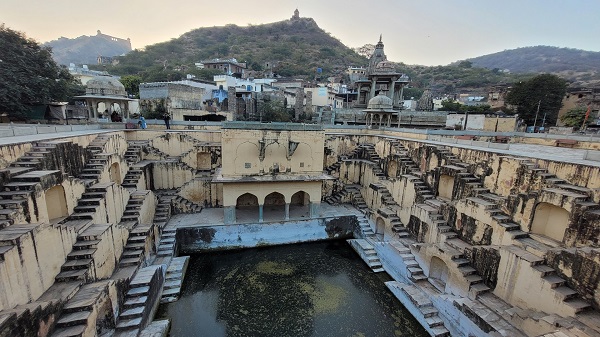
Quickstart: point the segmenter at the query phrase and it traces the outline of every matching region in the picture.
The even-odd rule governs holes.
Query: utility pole
[[[534,134],[536,132],[536,128],[537,120],[540,108],[541,100],[539,100],[536,113],[533,127],[533,130]]]

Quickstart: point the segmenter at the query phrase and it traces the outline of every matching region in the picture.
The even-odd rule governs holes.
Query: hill
[[[507,70],[514,73],[554,73],[570,81],[574,85],[584,85],[600,83],[600,52],[587,51],[575,49],[546,46],[536,46],[534,47],[526,47],[514,49],[468,59],[474,67],[481,67],[489,69],[494,69]]]
[[[118,75],[139,74],[144,80],[175,79],[185,72],[194,73],[195,68],[194,63],[213,58],[235,58],[239,61],[247,63],[249,70],[260,71],[271,71],[282,76],[314,76],[317,68],[323,68],[323,77],[342,73],[350,65],[363,65],[367,63],[367,59],[359,55],[323,30],[310,18],[298,18],[273,23],[243,27],[232,25],[217,27],[198,28],[169,41],[148,46],[143,50],[135,50],[119,58],[119,64],[115,66],[108,66],[104,69]]]
[[[69,63],[82,64],[96,64],[98,56],[112,57],[119,56],[131,51],[131,45],[129,40],[117,38],[104,34],[99,31],[96,36],[82,36],[72,39],[63,37],[43,44],[52,48],[53,59],[60,64],[69,65]]]

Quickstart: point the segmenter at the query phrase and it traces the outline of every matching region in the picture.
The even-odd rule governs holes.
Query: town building
[[[600,125],[600,88],[570,88],[567,92],[562,102],[562,106],[558,113],[557,126],[565,126],[559,118],[570,110],[578,108],[587,112],[589,106],[590,113],[589,118],[590,124],[595,125]]]
[[[172,121],[185,121],[204,120],[215,121],[230,120],[234,117],[229,112],[225,104],[221,109],[221,104],[227,97],[226,90],[223,98],[219,95],[219,91],[214,84],[188,80],[182,81],[144,83],[140,84],[140,112],[144,115],[148,116],[150,114],[160,119],[166,113],[170,115]]]
[[[242,62],[238,62],[235,58],[227,59],[223,59],[215,58],[217,59],[205,60],[195,64],[198,69],[213,69],[222,71],[225,75],[236,75],[236,77],[245,78],[245,72],[247,68],[246,63]]]

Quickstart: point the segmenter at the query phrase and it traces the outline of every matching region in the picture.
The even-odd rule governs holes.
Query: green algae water
[[[180,299],[173,303],[161,305],[157,317],[172,319],[170,336],[243,337],[312,337],[429,336],[426,332],[383,284],[392,279],[385,273],[374,274],[344,240],[200,254],[191,256]]]

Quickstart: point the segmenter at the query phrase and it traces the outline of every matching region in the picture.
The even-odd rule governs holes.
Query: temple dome
[[[109,96],[119,96],[126,97],[127,94],[123,85],[119,80],[113,77],[109,76],[97,76],[87,81],[86,86],[86,94],[98,95]]]
[[[367,109],[370,110],[391,110],[393,107],[393,103],[392,99],[384,95],[383,91],[380,91],[378,95],[370,99],[368,103]]]

